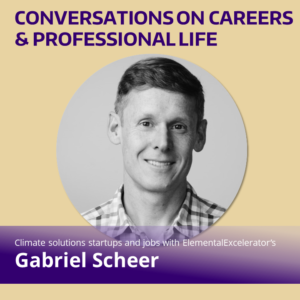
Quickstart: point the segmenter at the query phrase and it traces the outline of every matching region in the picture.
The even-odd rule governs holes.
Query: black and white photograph
[[[247,138],[242,118],[234,100],[218,80],[198,66],[182,59],[168,56],[151,54],[128,57],[110,64],[98,71],[86,80],[71,99],[62,118],[58,134],[57,147],[57,159],[60,176],[65,190],[76,209],[90,224],[106,234],[118,240],[182,240],[196,236],[219,220],[227,211],[237,194],[242,183],[247,163]]]

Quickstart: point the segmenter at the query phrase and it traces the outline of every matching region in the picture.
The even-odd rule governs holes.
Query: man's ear
[[[121,143],[121,121],[119,115],[113,112],[110,112],[109,116],[108,131],[108,136],[110,140],[113,144],[117,145]]]
[[[194,146],[194,150],[197,152],[200,152],[203,148],[205,144],[206,140],[206,134],[207,124],[207,120],[202,120],[202,121],[198,123],[197,128],[197,136],[196,141]]]

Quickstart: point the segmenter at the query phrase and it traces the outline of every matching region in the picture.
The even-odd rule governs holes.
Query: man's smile
[[[146,162],[151,165],[159,168],[165,168],[170,166],[174,164],[176,162],[172,161],[163,161],[153,160],[145,159]]]

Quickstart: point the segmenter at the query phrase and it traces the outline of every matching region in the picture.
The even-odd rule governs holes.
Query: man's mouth
[[[176,162],[170,161],[164,161],[148,160],[146,159],[145,161],[150,164],[156,167],[161,167],[161,168],[170,166]]]

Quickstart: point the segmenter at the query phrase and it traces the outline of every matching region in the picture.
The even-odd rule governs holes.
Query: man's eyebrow
[[[168,123],[172,124],[176,122],[181,122],[188,123],[193,122],[193,116],[190,115],[183,112],[182,113],[176,116],[173,117],[175,118],[170,118],[168,121]],[[145,111],[145,112],[142,111],[135,116],[135,120],[151,119],[154,120],[158,117],[157,116],[155,113]]]
[[[179,122],[179,123],[183,123],[187,125],[192,124],[194,122],[194,118],[188,115],[184,115],[186,116],[180,116],[176,117],[168,122],[171,124],[173,124]]]
[[[155,118],[155,115],[150,113],[142,113],[139,115],[138,116],[139,119],[144,119],[144,118],[148,119]]]
[[[179,122],[183,123],[188,124],[192,122],[193,122],[191,117],[189,116],[180,116],[176,117],[167,121],[168,124],[173,124]],[[156,116],[156,115],[150,113],[146,113],[137,117],[138,120],[144,120],[142,119],[148,120],[146,119],[155,120]]]
[[[188,122],[192,119],[191,118],[187,116],[185,117],[178,117],[174,118],[171,122]]]

